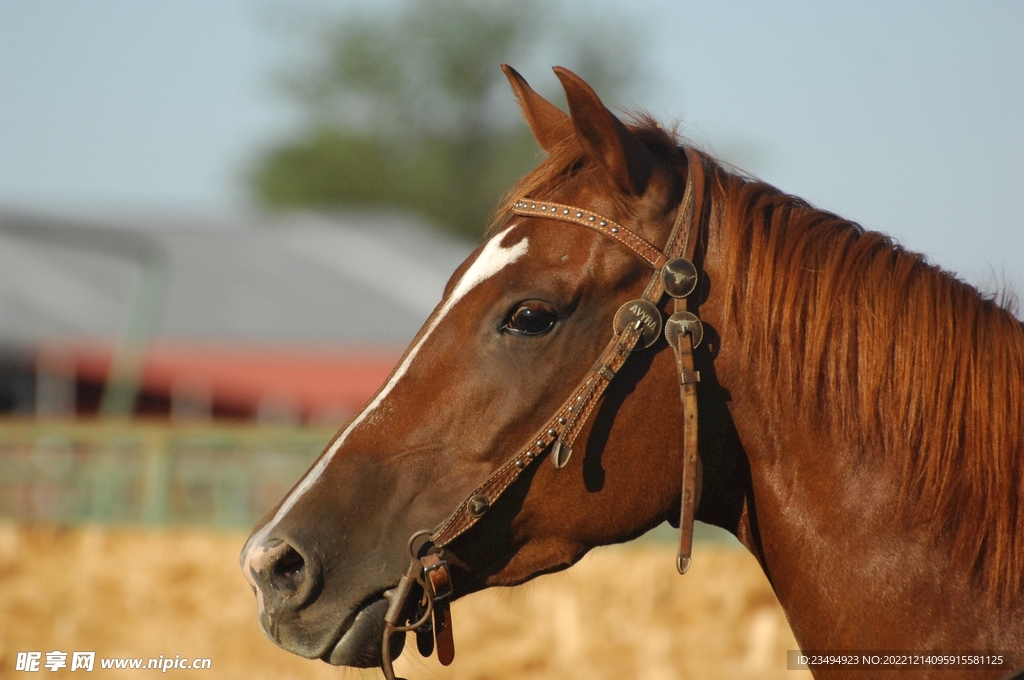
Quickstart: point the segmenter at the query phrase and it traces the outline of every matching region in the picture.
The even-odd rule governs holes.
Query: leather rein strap
[[[680,521],[681,538],[676,567],[681,575],[690,566],[696,495],[697,447],[697,404],[696,385],[700,375],[694,370],[693,349],[700,344],[704,331],[696,314],[687,309],[687,297],[696,289],[697,275],[693,260],[704,197],[704,166],[697,151],[685,147],[688,166],[686,189],[663,252],[631,230],[588,210],[550,202],[522,199],[515,202],[512,211],[515,215],[559,220],[588,227],[618,241],[655,270],[641,298],[623,304],[615,315],[614,336],[583,379],[558,410],[517,453],[472,492],[430,536],[428,543],[441,550],[477,523],[503,492],[550,447],[554,467],[564,468],[573,451],[573,445],[605,391],[632,352],[650,347],[662,335],[662,314],[658,305],[667,292],[674,300],[674,312],[664,325],[664,333],[676,357],[684,412],[683,458]],[[420,557],[412,546],[418,537],[429,532],[419,532],[409,540],[410,566],[397,587],[384,594],[390,605],[385,616],[382,667],[387,680],[395,680],[390,655],[390,637],[397,633],[416,630],[420,651],[429,656],[434,645],[424,642],[424,636],[436,635],[439,660],[447,666],[454,656],[448,600],[453,590],[446,562],[434,551]],[[402,625],[402,612],[414,584],[419,584],[424,594],[413,623]]]

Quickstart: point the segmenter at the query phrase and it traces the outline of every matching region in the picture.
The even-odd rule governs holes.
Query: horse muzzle
[[[243,573],[256,594],[261,626],[267,636],[285,650],[307,658],[318,658],[333,665],[364,667],[380,666],[381,660],[381,640],[384,630],[384,616],[389,604],[384,597],[385,588],[371,594],[354,607],[346,607],[343,602],[327,603],[331,598],[322,597],[324,589],[323,570],[318,560],[306,551],[281,538],[267,538],[262,542],[247,547],[242,556]],[[394,644],[396,655],[401,652],[404,636]]]

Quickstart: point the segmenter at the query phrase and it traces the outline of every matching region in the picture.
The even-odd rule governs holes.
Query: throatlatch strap
[[[675,354],[680,380],[681,399],[684,407],[684,419],[681,504],[679,525],[680,533],[680,540],[677,558],[677,569],[680,574],[686,573],[691,563],[694,519],[696,504],[696,484],[698,437],[698,410],[696,386],[700,376],[694,369],[692,335],[679,333],[671,347]]]
[[[677,556],[677,569],[680,574],[685,574],[691,565],[694,521],[697,504],[698,430],[698,404],[696,387],[701,377],[694,367],[693,351],[702,338],[695,338],[692,324],[701,325],[694,312],[686,309],[690,297],[674,297],[674,313],[669,321],[681,324],[680,332],[672,334],[666,333],[675,354],[680,384],[680,395],[684,410],[684,422],[681,501],[679,528],[680,540]],[[682,256],[692,263],[696,246],[697,236],[692,224],[699,223],[702,215],[705,184],[703,164],[697,151],[687,148],[688,170],[688,182],[677,223],[685,222],[688,226],[678,247]]]

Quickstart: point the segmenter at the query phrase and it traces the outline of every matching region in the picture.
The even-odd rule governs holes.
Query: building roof
[[[206,220],[161,218],[65,218],[0,211],[0,344],[30,344],[53,339],[112,339],[123,334],[144,277],[151,278],[151,336],[163,340],[406,346],[439,299],[448,277],[473,248],[401,215],[361,214],[330,219],[313,215]]]
[[[473,248],[399,214],[355,214],[334,218],[306,214],[204,220],[157,217],[58,217],[0,211],[0,346],[36,355],[37,371],[61,371],[102,386],[119,347],[145,347],[138,377],[141,392],[212,400],[235,412],[256,413],[281,403],[304,420],[340,419],[371,397],[441,296],[447,279]]]

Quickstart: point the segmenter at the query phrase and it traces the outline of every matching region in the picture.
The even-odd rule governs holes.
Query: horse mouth
[[[369,600],[358,609],[350,625],[343,631],[335,644],[320,658],[331,665],[366,668],[380,666],[382,659],[382,642],[385,624],[384,618],[389,603],[379,594]],[[401,633],[391,643],[393,656],[400,654],[404,645],[405,635]]]

